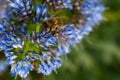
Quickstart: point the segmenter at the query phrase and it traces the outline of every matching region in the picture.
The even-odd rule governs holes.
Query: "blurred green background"
[[[105,16],[105,20],[99,25],[95,27],[94,26],[93,32],[92,32],[82,40],[80,44],[79,44],[71,50],[72,52],[68,55],[63,57],[64,60],[63,65],[60,69],[55,72],[57,73],[53,73],[49,76],[43,78],[43,80],[120,80],[120,0],[113,0],[115,1],[109,0],[104,0],[105,6],[106,6],[106,10],[104,16]],[[39,80],[42,77],[37,74],[32,73],[32,79],[29,80]],[[2,78],[0,78],[0,80],[13,80],[16,78],[10,78],[9,79],[10,75],[8,72],[7,75]],[[18,78],[15,80],[19,80]],[[30,79],[26,79],[28,80]]]

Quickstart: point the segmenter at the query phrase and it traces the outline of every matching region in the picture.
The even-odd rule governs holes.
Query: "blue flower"
[[[42,54],[40,60],[42,61],[51,60],[51,53],[49,52],[42,52]]]
[[[42,63],[39,68],[38,71],[38,73],[43,73],[45,75],[49,75],[53,72],[51,71],[54,71],[60,67],[61,67],[62,63],[61,59],[59,58],[53,58],[51,62],[50,60],[47,64],[46,62],[42,62]]]
[[[62,66],[62,60],[59,58],[53,58],[51,62],[53,65],[53,69],[54,71]]]
[[[95,26],[93,25],[98,24],[102,19],[103,21],[103,13],[105,9],[103,5],[101,4],[100,3],[101,0],[100,1],[96,1],[92,0],[93,1],[86,0],[84,5],[82,6],[81,10],[80,10],[83,15],[87,15],[86,20],[86,24],[87,24],[91,26]]]
[[[20,38],[16,38],[16,39],[12,46],[14,47],[12,48],[22,48],[24,44],[24,40],[23,42]]]
[[[2,18],[0,21],[0,33],[4,33],[6,30],[9,24],[6,19],[7,18]]]
[[[43,73],[45,75],[50,75],[51,74],[53,69],[52,70],[52,65],[50,64],[46,64],[48,63],[43,62],[40,66],[38,70],[38,73]]]
[[[61,60],[60,56],[68,54],[71,50],[70,49],[71,46],[76,46],[76,44],[80,42],[84,36],[89,34],[92,30],[93,26],[99,23],[103,18],[104,7],[101,2],[101,0],[95,0],[97,1],[91,0],[85,0],[83,4],[78,4],[82,1],[76,0],[75,4],[70,0],[45,0],[43,6],[40,6],[43,4],[37,4],[35,8],[35,14],[34,12],[32,0],[12,0],[14,1],[9,1],[9,3],[7,2],[11,8],[12,9],[0,8],[0,9],[5,11],[9,10],[11,15],[12,12],[12,17],[8,16],[10,14],[4,15],[3,16],[3,12],[1,13],[0,11],[0,50],[4,52],[6,59],[5,63],[8,65],[11,65],[11,75],[14,76],[18,75],[22,78],[26,78],[30,72],[30,71],[35,70],[39,73],[41,73],[45,75],[49,75],[54,71],[55,71],[62,66],[62,58]],[[61,16],[57,16],[55,12],[55,15],[49,13],[57,10],[63,10],[63,11],[67,9],[68,12],[72,12],[68,10],[70,10],[74,11],[74,10],[81,13],[81,17],[79,21],[78,19],[78,23],[72,24],[74,23],[65,24],[64,28],[58,29],[60,26],[58,22],[58,25],[51,22],[50,30],[52,28],[56,28],[54,36],[51,32],[44,31],[46,30],[42,28],[46,28],[48,27],[43,27],[42,22],[46,21],[49,18],[56,18],[56,16],[62,18]],[[0,73],[4,70],[0,63]],[[37,30],[38,28],[41,29],[39,32]],[[37,67],[33,64],[36,63]],[[77,10],[73,7],[73,6],[77,8]],[[32,33],[27,33],[30,31]]]
[[[13,64],[11,70],[11,75],[14,76],[18,75],[22,78],[26,78],[31,70],[34,68],[32,64],[28,61],[26,60],[21,60],[23,61],[19,61],[17,64]]]
[[[4,26],[0,24],[0,33],[4,32],[6,30]]]
[[[45,5],[43,5],[43,7],[38,4],[36,6],[36,15],[33,19],[33,20],[36,24],[40,24],[43,20],[45,20],[51,16],[47,13],[48,7]]]
[[[62,44],[59,44],[57,49],[55,51],[57,52],[55,54],[58,56],[64,55],[70,53],[70,45],[68,43],[64,44],[66,43]]]
[[[21,16],[25,16],[29,14],[31,14],[32,10],[32,0],[14,0],[12,3],[12,0],[9,4],[10,7],[14,9],[12,10],[17,14]]]
[[[15,58],[16,60],[17,56],[15,56],[13,52],[6,51],[4,52],[7,58],[6,63],[10,65],[15,63]]]
[[[57,38],[53,36],[51,36],[53,35],[47,32],[43,31],[42,32],[37,38],[37,40],[38,44],[46,50],[48,50],[49,46],[56,46],[58,41],[57,42]]]
[[[66,9],[71,10],[73,9],[72,2],[72,0],[64,0],[63,5],[64,5]]]
[[[41,56],[40,55],[35,53],[36,52],[28,52],[26,55],[26,60],[31,61],[40,60],[41,58]]]

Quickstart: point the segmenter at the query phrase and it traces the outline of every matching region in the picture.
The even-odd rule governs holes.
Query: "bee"
[[[36,61],[32,61],[34,62],[32,63],[34,67],[33,71],[34,70],[36,70],[40,67],[39,66]]]
[[[66,22],[60,18],[58,17],[54,17],[56,18],[50,18],[44,21],[42,27],[42,29],[49,33],[54,34],[57,32],[58,32],[66,27]]]

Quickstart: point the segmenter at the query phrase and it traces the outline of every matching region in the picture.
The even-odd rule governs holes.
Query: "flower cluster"
[[[9,9],[9,13],[3,15],[2,11],[0,13],[0,49],[1,53],[0,54],[4,54],[6,58],[5,62],[3,63],[7,66],[11,66],[11,74],[12,76],[16,76],[18,75],[22,78],[26,78],[30,72],[31,71],[35,70],[38,72],[36,73],[41,73],[45,75],[49,75],[56,70],[61,67],[62,63],[62,61],[61,56],[70,53],[70,47],[75,45],[80,42],[83,37],[88,34],[92,31],[92,27],[100,22],[103,18],[104,7],[102,4],[101,0],[78,0],[74,1],[70,0],[46,0],[42,1],[22,0],[11,0],[13,1],[7,0],[0,0],[0,4],[5,5],[7,6],[5,8],[1,7],[0,10],[1,10],[8,11]],[[0,64],[0,73],[1,73],[6,70],[5,69],[4,70]]]
[[[71,10],[73,8],[72,4],[72,0],[45,0],[48,5],[56,8],[57,9],[61,9],[65,8]]]

